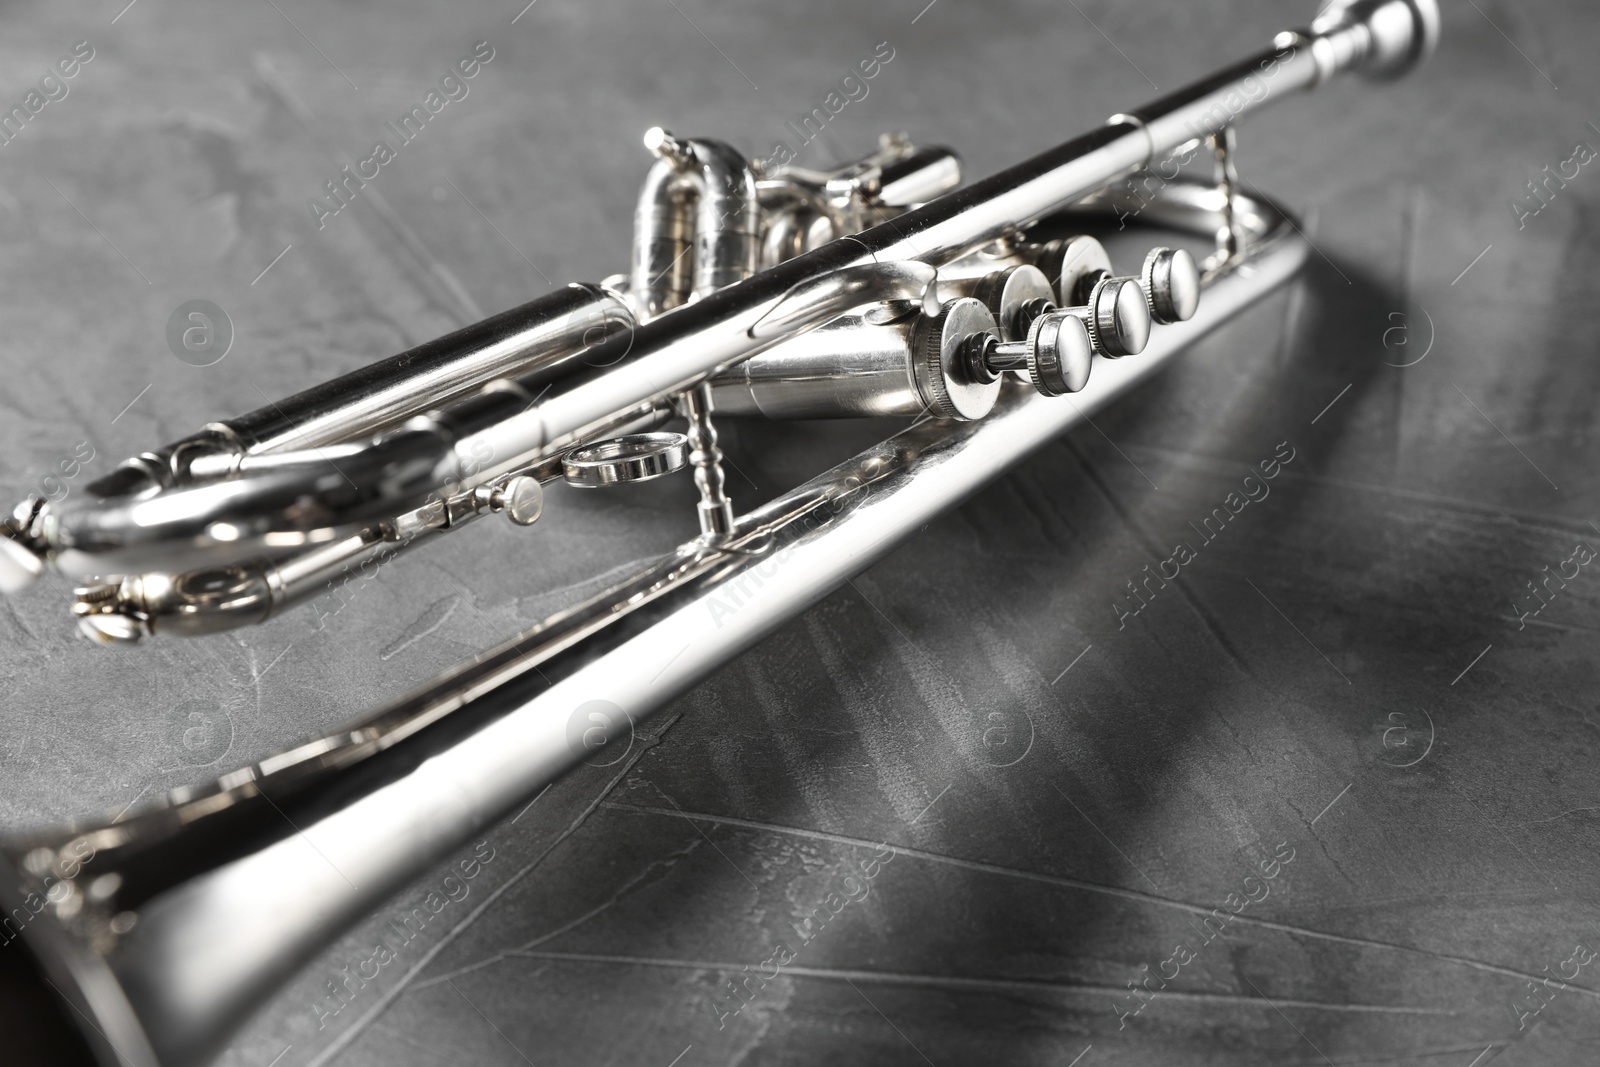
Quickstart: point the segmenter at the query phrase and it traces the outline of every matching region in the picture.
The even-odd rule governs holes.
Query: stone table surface
[[[1580,0],[1444,0],[1445,40],[1432,66],[1393,86],[1343,82],[1252,116],[1240,130],[1242,174],[1300,214],[1317,250],[1306,273],[1087,426],[1052,443],[680,700],[613,766],[583,768],[484,839],[479,878],[352,998],[328,1000],[327,985],[371,954],[380,927],[438,890],[447,866],[423,878],[300,973],[227,1050],[228,1067],[409,1064],[1313,1064],[1578,1064],[1598,1055],[1600,977],[1530,989],[1599,937],[1600,575],[1591,565],[1536,602],[1528,588],[1600,538],[1596,444],[1600,176],[1591,165],[1532,202],[1524,186],[1600,140],[1600,15]],[[625,269],[647,126],[721,138],[762,156],[883,41],[893,56],[800,157],[819,165],[866,152],[885,129],[956,147],[979,178],[1258,48],[1311,9],[1261,0],[729,3],[704,0],[375,3],[29,2],[10,5],[0,52],[0,105],[18,104],[53,62],[86,40],[93,57],[0,153],[0,491],[17,498],[74,453],[95,456],[68,489],[131,454],[573,281]],[[12,830],[110,813],[268,755],[415,684],[693,533],[686,486],[673,480],[611,496],[558,492],[533,530],[492,522],[387,568],[327,619],[303,610],[234,634],[106,652],[72,638],[59,585],[0,604],[0,825]],[[794,485],[895,427],[726,425],[735,500],[752,504]],[[494,57],[351,206],[318,224],[306,203],[482,40]],[[235,330],[225,359],[195,368],[167,350],[167,318],[192,298],[219,304]],[[1287,458],[1269,490],[1207,542],[1191,528],[1272,457]],[[1181,541],[1199,542],[1196,558],[1134,616],[1119,618],[1128,585]],[[794,957],[745,1004],[728,990],[783,947]],[[1263,891],[1218,934],[1201,920]],[[1147,1004],[1128,983],[1178,972]]]

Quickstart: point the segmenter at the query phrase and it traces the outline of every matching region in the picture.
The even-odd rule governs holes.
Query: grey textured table
[[[1300,213],[1319,253],[1295,290],[1260,306],[1084,431],[1062,438],[680,701],[612,767],[585,767],[486,837],[464,899],[441,898],[441,867],[303,971],[226,1053],[230,1067],[420,1063],[667,1064],[1575,1064],[1596,1058],[1600,983],[1589,971],[1536,1001],[1528,986],[1597,941],[1600,574],[1585,566],[1535,616],[1527,586],[1599,540],[1594,232],[1600,181],[1591,164],[1519,220],[1509,201],[1582,142],[1600,146],[1596,12],[1586,3],[1445,2],[1445,43],[1431,68],[1390,88],[1343,84],[1265,112],[1241,131],[1244,176]],[[13,102],[80,39],[94,57],[0,154],[0,488],[12,499],[87,441],[89,477],[126,455],[572,281],[623,269],[648,125],[722,138],[761,155],[884,40],[895,57],[803,157],[821,163],[866,151],[880,129],[956,146],[980,177],[1246,53],[1310,12],[1264,1],[709,5],[705,0],[516,4],[108,3],[9,7],[0,101]],[[693,532],[684,484],[592,497],[562,492],[532,531],[488,523],[383,571],[324,624],[306,610],[233,635],[106,652],[73,639],[57,586],[0,605],[0,824],[13,830],[111,811],[270,754],[430,675]],[[752,504],[800,482],[893,426],[728,426],[735,499]],[[347,210],[317,226],[305,203],[482,39],[494,58]],[[190,298],[219,303],[237,332],[226,359],[197,369],[167,351],[166,319]],[[1212,541],[1190,530],[1275,451],[1294,458]],[[1137,615],[1118,621],[1128,583],[1187,539],[1197,557]],[[417,906],[431,917],[372,981],[328,990]],[[729,989],[778,952],[793,958],[744,1005]],[[1128,983],[1178,972],[1147,1004]],[[1218,934],[1203,919],[1260,893]]]

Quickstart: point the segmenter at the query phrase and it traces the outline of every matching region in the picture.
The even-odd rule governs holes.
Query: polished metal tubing
[[[847,315],[793,338],[735,366],[710,383],[717,412],[737,416],[758,416],[776,419],[863,417],[922,414],[929,406],[919,390],[912,368],[911,350],[918,316],[910,304],[894,322],[873,322],[871,313]]]
[[[642,318],[649,319],[686,302],[693,295],[703,295],[749,277],[758,267],[761,252],[760,207],[755,177],[747,160],[725,142],[702,139],[680,141],[658,127],[647,132],[646,145],[660,157],[648,173],[637,203],[630,294]]]
[[[228,474],[240,456],[324,448],[332,444],[364,439],[495,379],[555,363],[635,323],[631,308],[617,293],[600,286],[576,283],[230,420],[212,423],[193,437],[125,462],[116,470],[87,486],[87,491],[113,501],[185,479],[190,462]]]
[[[179,486],[154,495],[69,499],[45,516],[45,532],[55,550],[56,570],[78,578],[107,574],[125,575],[181,568],[194,569],[310,547],[395,515],[397,502],[421,503],[441,485],[461,480],[472,467],[460,465],[447,433],[427,422],[386,436],[373,445],[334,458],[314,452],[295,455],[304,461],[239,477]]]
[[[554,292],[224,423],[254,453],[308,448],[365,437],[492,380],[557,361],[633,324],[633,314],[619,294],[599,286],[574,283]]]
[[[1337,72],[1359,69],[1370,60],[1390,72],[1395,53],[1420,57],[1434,0],[1371,0],[1319,18],[1317,33],[1282,33],[1272,47],[1086,135],[860,233],[819,248],[646,323],[628,335],[607,340],[583,356],[593,368],[557,381],[535,410],[517,412],[508,405],[480,413],[481,430],[464,435],[458,448],[488,450],[512,469],[570,445],[620,407],[644,401],[649,395],[682,391],[774,343],[752,335],[752,329],[790,290],[845,267],[912,259],[938,266],[1027,226],[1168,155],[1190,141],[1226,127],[1269,102],[1321,83]]]
[[[585,756],[567,732],[574,714],[589,701],[607,700],[637,724],[1043,443],[1136,385],[1187,346],[1290,278],[1308,254],[1296,228],[1266,204],[1246,203],[1245,220],[1259,235],[1243,260],[1212,278],[1195,318],[1162,330],[1141,357],[1097,363],[1087,388],[1067,404],[1012,382],[992,416],[972,423],[923,422],[737,521],[726,541],[690,543],[620,585],[503,643],[346,728],[116,823],[13,843],[1,851],[12,880],[0,893],[13,896],[27,857],[92,854],[76,884],[105,888],[96,900],[77,897],[69,915],[23,930],[58,984],[136,1067],[193,1067],[206,1061],[269,993],[332,938],[472,836],[492,825]],[[1174,217],[1209,213],[1200,226],[1213,226],[1221,202],[1195,190]],[[107,938],[107,916],[135,916],[130,929]]]
[[[959,186],[962,170],[961,158],[952,149],[940,146],[925,146],[901,157],[884,162],[878,169],[876,180],[877,191],[873,198],[876,203],[889,207],[910,207],[926,202],[944,194]]]

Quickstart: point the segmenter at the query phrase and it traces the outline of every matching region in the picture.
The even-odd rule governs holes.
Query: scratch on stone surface
[[[697,835],[684,847],[648,864],[604,901],[582,914],[556,928],[521,945],[499,951],[490,956],[441,975],[416,983],[412,989],[419,990],[447,982],[451,979],[493,964],[508,957],[529,956],[533,949],[585,923],[614,906],[660,869],[668,869],[676,865],[678,861],[697,850],[706,840]]]
[[[1401,204],[1399,221],[1402,239],[1399,275],[1402,321],[1410,328],[1414,287],[1413,279],[1421,217],[1420,188],[1412,183],[1407,183]],[[1401,465],[1401,449],[1404,438],[1404,421],[1406,374],[1392,375],[1395,396],[1392,411],[1391,428],[1392,438],[1391,471],[1398,471]]]
[[[1080,462],[1090,483],[1104,496],[1112,510],[1143,549],[1157,559],[1162,559],[1165,555],[1135,520],[1130,510],[1125,508],[1080,450],[1069,443]],[[1225,635],[1219,621],[1215,619],[1184,580],[1170,582],[1227,657],[1245,677],[1255,679],[1254,672]]]
[[[5,597],[4,602],[8,615],[14,624],[31,640],[38,640],[37,634],[27,624],[23,615],[17,610],[15,598]]]
[[[452,595],[437,600],[422,612],[403,632],[401,636],[380,651],[380,660],[386,661],[440,629],[449,619],[461,602],[460,595]]]
[[[1589,806],[1574,808],[1563,812],[1555,816],[1543,819],[1533,821],[1523,824],[1526,826],[1533,826],[1540,825],[1544,823],[1553,822],[1579,812],[1596,811],[1600,811],[1600,806]]]
[[[1010,877],[1125,899],[1133,902],[1163,906],[1207,917],[1213,909],[1158,895],[1069,877],[1021,870],[890,843],[899,855],[1005,877]],[[1232,923],[1331,942],[1394,951],[1459,965],[1523,981],[1540,981],[1540,976],[1468,957],[1376,940],[1320,931],[1281,922],[1234,913]],[[604,803],[605,808],[672,817],[681,817],[868,848],[887,843],[730,816],[715,815],[613,801]],[[1600,1001],[1600,991],[1569,984],[1566,988]]]
[[[860,981],[979,992],[1042,992],[1126,996],[1127,987],[1087,983],[1056,982],[1040,979],[986,978],[853,969],[786,966],[780,970],[783,975],[841,981]],[[1449,1009],[1273,998],[1269,1000],[1242,994],[1197,992],[1163,989],[1159,997],[1202,1003],[1223,1003],[1272,1010],[1272,1005],[1315,1009],[1333,1012],[1449,1016],[1457,1014]],[[529,958],[554,961],[602,963],[707,971],[738,971],[745,965],[719,961],[588,953],[542,952],[522,953]]]
[[[451,1058],[436,1048],[430,1047],[415,1038],[395,1027],[389,1026],[382,1023],[374,1024],[373,1030],[384,1034],[402,1043],[427,1054],[431,1058],[442,1062],[447,1061]]]
[[[576,832],[645,755],[660,743],[671,728],[681,717],[681,713],[667,720],[656,734],[623,764],[621,769],[577,816],[551,843],[492,892],[424,954],[412,967],[342,1034],[309,1063],[306,1067],[324,1067],[349,1046],[406,992],[417,975],[474,923],[501,897],[542,864],[546,858]]]
[[[1361,884],[1346,872],[1336,855],[1319,836],[1316,840],[1324,857],[1334,868],[1343,879],[1354,889],[1359,889]]]

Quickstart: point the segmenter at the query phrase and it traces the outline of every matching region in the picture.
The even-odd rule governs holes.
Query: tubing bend
[[[630,292],[641,318],[647,319],[753,275],[760,263],[760,206],[754,174],[745,158],[725,142],[703,139],[681,140],[656,127],[647,134],[646,145],[660,157],[648,173],[637,204]],[[685,261],[693,248],[693,262]]]
[[[760,211],[755,179],[745,158],[725,143],[718,141],[694,141],[693,145],[701,176],[701,191],[696,213],[696,256],[694,290],[695,296],[703,296],[751,276],[758,267],[760,248]]]

